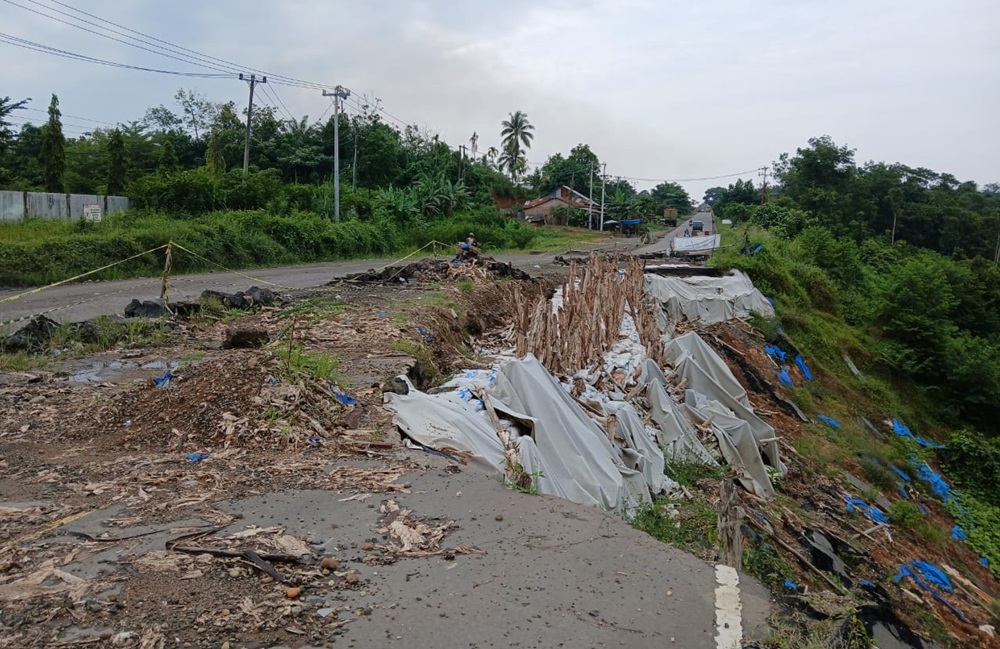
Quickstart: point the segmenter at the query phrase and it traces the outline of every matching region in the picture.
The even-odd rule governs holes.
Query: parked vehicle
[[[693,232],[700,232],[704,231],[704,222],[700,220],[694,220],[691,224],[691,228]]]

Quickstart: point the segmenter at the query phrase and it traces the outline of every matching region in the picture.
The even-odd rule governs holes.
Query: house
[[[560,207],[564,207],[585,210],[592,208],[596,219],[600,211],[600,204],[596,202],[591,203],[590,198],[564,185],[543,196],[526,202],[522,208],[526,221],[551,225],[566,225],[565,216],[558,213],[553,215],[553,211]]]

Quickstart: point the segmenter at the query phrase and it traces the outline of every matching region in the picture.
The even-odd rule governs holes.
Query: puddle
[[[67,367],[65,371],[69,372],[66,381],[75,383],[104,382],[130,378],[145,378],[148,372],[175,369],[181,364],[177,361],[158,360],[141,363],[116,360],[91,360],[79,363],[76,367]]]

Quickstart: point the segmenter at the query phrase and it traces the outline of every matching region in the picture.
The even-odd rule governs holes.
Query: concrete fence
[[[10,191],[0,191],[0,222],[12,222],[22,220],[26,217],[33,217],[45,219],[75,219],[100,217],[122,211],[129,207],[128,197],[115,196],[68,194]],[[98,215],[92,206],[99,206],[100,210]]]

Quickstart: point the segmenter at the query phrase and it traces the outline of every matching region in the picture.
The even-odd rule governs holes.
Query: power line
[[[276,99],[281,108],[287,116],[290,121],[295,122],[297,121],[294,115],[288,110],[283,101],[282,101],[275,88],[271,87],[268,91],[268,95]]]
[[[755,168],[749,170],[728,174],[696,178],[661,179],[657,178],[638,178],[623,176],[619,178],[636,182],[691,182],[711,180],[730,178],[758,172],[760,168]]]
[[[232,71],[189,60],[190,57],[183,58],[152,49],[93,30],[78,24],[61,19],[57,17],[17,3],[12,0],[2,0],[11,5],[50,19],[65,25],[70,26],[95,35],[142,50],[176,60],[186,64],[199,66],[214,70],[217,72],[230,72]],[[31,3],[50,9],[33,0],[27,0]],[[95,25],[107,31],[112,31],[102,27]],[[90,24],[95,24],[88,21],[81,21]],[[82,20],[75,17],[74,20]],[[65,14],[65,12],[58,12]]]
[[[271,83],[277,83],[311,89],[333,88],[335,84],[326,84],[311,82],[276,74],[263,70],[247,67],[233,62],[196,51],[130,28],[79,9],[58,0],[48,0],[53,4],[64,7],[74,12],[113,26],[169,47],[173,53],[180,54],[185,52],[207,61],[210,61],[239,70],[247,70],[268,76]],[[121,32],[115,32],[122,36]]]
[[[81,117],[64,113],[62,113],[62,116],[72,119],[82,121],[91,122],[104,125],[113,126],[117,126],[117,124],[104,121]],[[40,113],[47,114],[47,110],[25,107],[20,110],[26,110]]]
[[[234,78],[235,74],[215,74],[188,72],[150,68],[142,66],[138,66],[96,58],[44,45],[39,43],[0,32],[0,41],[17,47],[49,54],[68,59],[94,63],[124,69],[188,77],[209,78]]]

